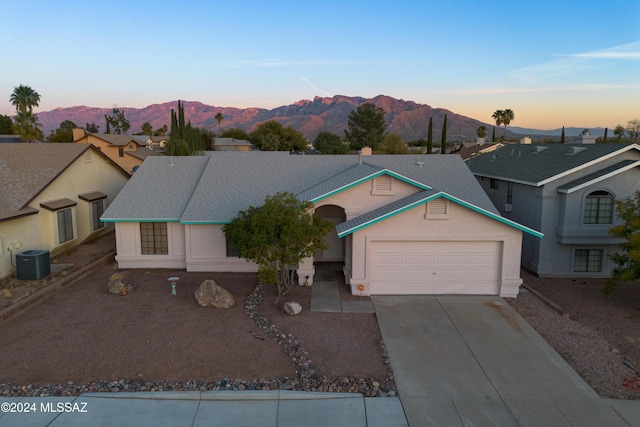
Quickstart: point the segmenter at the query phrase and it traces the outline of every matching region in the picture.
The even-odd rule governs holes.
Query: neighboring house
[[[468,160],[469,167],[493,202],[505,217],[544,233],[544,239],[536,239],[525,236],[523,240],[522,265],[540,276],[559,277],[575,277],[610,276],[613,264],[608,257],[617,250],[620,240],[609,235],[609,228],[618,222],[615,212],[615,202],[630,196],[640,189],[640,146],[633,144],[618,144],[614,143],[596,144],[583,143],[576,144],[507,145],[491,153]]]
[[[11,135],[1,134],[0,137],[0,143],[23,143],[25,142],[21,139],[20,135]]]
[[[53,255],[76,245],[88,238],[98,235],[110,228],[99,220],[101,214],[128,180],[129,175],[90,144],[54,143],[34,143],[29,144],[0,144],[0,180],[2,187],[0,194],[0,278],[12,274],[16,254],[25,250],[48,250]]]
[[[314,262],[343,262],[346,279],[354,294],[485,294],[516,296],[520,286],[520,256],[522,233],[541,234],[500,215],[459,156],[383,155],[352,155],[298,156],[286,153],[253,151],[248,153],[212,152],[204,156],[148,158],[102,216],[104,222],[114,222],[116,227],[117,261],[120,268],[180,268],[189,271],[257,271],[257,266],[240,258],[232,244],[226,241],[223,229],[242,209],[263,204],[265,196],[281,192],[293,192],[299,199],[313,202],[316,214],[336,224],[335,228],[326,238],[328,248],[301,262],[297,270],[300,283],[313,282]]]
[[[216,137],[214,141],[215,146],[216,150],[223,151],[250,151],[253,149],[253,145],[249,142],[245,140],[241,140],[233,138],[220,138]]]
[[[73,135],[75,143],[80,143],[84,144],[89,143],[94,145],[108,157],[131,175],[147,156],[161,154],[147,148],[146,142],[142,142],[133,136],[121,134],[97,134],[87,133],[82,129],[74,129]]]

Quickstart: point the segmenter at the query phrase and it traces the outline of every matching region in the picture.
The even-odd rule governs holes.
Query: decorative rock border
[[[286,355],[290,357],[295,367],[295,378],[286,377],[278,378],[261,378],[250,380],[224,378],[207,381],[192,379],[177,382],[161,381],[149,381],[142,379],[124,379],[113,381],[95,381],[87,384],[77,385],[70,381],[65,384],[47,384],[42,386],[26,385],[0,384],[0,397],[16,396],[42,397],[49,396],[74,396],[88,392],[181,391],[208,391],[279,390],[277,389],[320,392],[345,392],[360,393],[367,397],[376,397],[397,396],[397,390],[384,343],[380,342],[384,362],[387,367],[387,376],[383,379],[350,377],[344,376],[332,378],[325,376],[317,376],[315,367],[300,341],[292,335],[280,332],[278,326],[258,312],[267,286],[259,283],[245,300],[245,313],[256,322],[262,331],[281,345]]]

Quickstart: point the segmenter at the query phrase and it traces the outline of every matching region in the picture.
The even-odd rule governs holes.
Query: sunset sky
[[[514,126],[547,129],[562,127],[614,127],[640,117],[640,0],[549,1],[401,1],[396,3],[376,1],[178,1],[20,1],[0,1],[0,36],[3,60],[0,69],[0,114],[14,115],[15,110],[8,100],[16,85],[29,85],[42,96],[36,112],[80,105],[95,107],[139,107],[180,99],[222,107],[251,107],[272,108],[305,99],[337,95],[371,97],[382,94],[450,110],[491,124],[493,110],[509,108],[515,112]]]

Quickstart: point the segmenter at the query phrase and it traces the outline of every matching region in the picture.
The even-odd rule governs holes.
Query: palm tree
[[[503,136],[506,141],[506,133],[507,127],[514,118],[514,112],[510,109],[505,109],[504,111],[503,109],[502,123],[504,124],[505,128]]]
[[[492,117],[495,121],[496,122],[496,126],[499,128],[503,122],[504,111],[502,110],[497,110],[493,113]]]
[[[17,87],[15,87],[13,92],[10,97],[10,101],[16,108],[16,112],[21,113],[32,112],[33,108],[39,106],[40,95],[30,87],[21,84]]]
[[[37,116],[30,111],[19,112],[15,118],[15,122],[13,125],[13,131],[19,134],[23,141],[28,142],[31,140],[42,140],[44,137],[42,130],[41,131],[42,125],[37,121]]]
[[[217,122],[218,126],[219,129],[224,118],[222,114],[223,113],[218,112],[214,117]]]

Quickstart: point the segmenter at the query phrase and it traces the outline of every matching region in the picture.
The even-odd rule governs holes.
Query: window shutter
[[[378,191],[387,191],[387,192],[392,190],[392,177],[387,175],[381,175],[375,179],[375,190]]]

